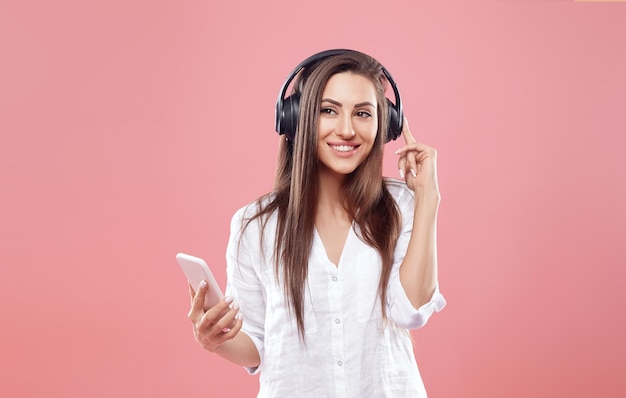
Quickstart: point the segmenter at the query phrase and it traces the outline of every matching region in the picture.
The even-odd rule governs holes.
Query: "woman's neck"
[[[345,176],[331,172],[328,170],[320,170],[319,177],[317,207],[318,211],[326,213],[328,212],[345,214],[346,212],[341,201],[340,195],[342,182],[345,178]]]

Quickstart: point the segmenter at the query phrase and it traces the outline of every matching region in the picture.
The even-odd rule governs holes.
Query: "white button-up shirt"
[[[259,351],[261,362],[257,368],[247,370],[251,373],[260,372],[260,389],[257,397],[295,397],[299,398],[348,397],[427,397],[418,369],[408,329],[418,328],[424,325],[434,311],[440,311],[446,303],[438,288],[428,303],[415,310],[400,283],[399,268],[405,255],[412,228],[414,209],[414,196],[404,183],[389,180],[387,187],[397,203],[402,215],[402,232],[395,249],[393,266],[388,287],[386,308],[388,320],[383,322],[378,289],[382,263],[377,251],[360,240],[356,231],[351,227],[337,267],[329,260],[320,237],[315,230],[308,266],[308,277],[304,297],[304,318],[306,341],[302,342],[298,334],[295,319],[286,306],[283,287],[274,272],[274,239],[276,235],[276,214],[270,217],[265,227],[263,247],[260,241],[261,223],[257,218],[241,233],[242,222],[255,213],[256,203],[239,210],[232,219],[231,234],[227,250],[227,294],[239,302],[244,321],[242,330],[249,335]]]

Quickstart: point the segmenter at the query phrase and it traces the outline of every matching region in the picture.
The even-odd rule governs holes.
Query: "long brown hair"
[[[322,94],[328,80],[337,73],[349,72],[361,75],[371,80],[375,87],[377,99],[378,127],[376,139],[369,155],[359,167],[345,178],[341,186],[342,204],[360,230],[360,239],[377,250],[382,258],[382,271],[378,288],[383,316],[386,316],[385,306],[388,283],[393,261],[394,248],[399,235],[401,220],[395,202],[386,188],[382,175],[383,146],[387,132],[387,101],[384,93],[387,82],[382,71],[382,65],[367,55],[355,52],[349,52],[324,59],[303,70],[294,84],[294,91],[301,93],[299,120],[294,140],[282,140],[279,150],[274,190],[257,201],[258,211],[247,223],[257,218],[262,220],[262,235],[269,215],[277,211],[277,230],[275,240],[275,273],[277,277],[282,276],[286,304],[296,319],[299,333],[303,341],[306,333],[304,326],[304,292],[308,270],[308,262],[314,235],[314,224],[318,193],[318,172],[317,135]]]

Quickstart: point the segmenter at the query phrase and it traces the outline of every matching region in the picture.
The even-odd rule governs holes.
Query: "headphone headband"
[[[280,135],[284,135],[290,140],[294,139],[299,116],[299,109],[300,97],[299,93],[295,93],[286,98],[285,97],[286,92],[290,84],[300,71],[322,60],[327,58],[344,54],[351,53],[367,56],[366,54],[354,50],[342,49],[331,49],[313,55],[309,57],[296,66],[283,84],[279,93],[276,105],[276,132]],[[385,67],[381,63],[383,73],[391,86],[395,97],[395,104],[387,99],[388,111],[388,127],[385,142],[397,139],[401,135],[403,124],[403,112],[400,94],[395,81]]]

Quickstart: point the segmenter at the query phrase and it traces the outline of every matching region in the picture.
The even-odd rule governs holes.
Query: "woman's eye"
[[[336,114],[335,111],[331,108],[322,108],[321,111],[322,114],[330,114],[328,115]]]
[[[359,111],[355,114],[357,114],[357,116],[362,117],[370,117],[372,116],[371,113],[364,111]]]

